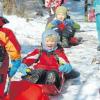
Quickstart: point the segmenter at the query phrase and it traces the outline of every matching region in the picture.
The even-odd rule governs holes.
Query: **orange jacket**
[[[5,47],[7,51],[10,56],[11,60],[15,60],[21,58],[21,49],[20,45],[17,40],[15,36],[14,35],[14,34],[10,29],[6,28],[0,28],[0,44],[4,46]]]

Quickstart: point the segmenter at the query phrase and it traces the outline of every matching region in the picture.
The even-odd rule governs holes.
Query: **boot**
[[[46,78],[46,82],[44,83],[49,84],[54,84],[56,80],[56,77],[54,72],[48,72]]]
[[[100,51],[100,45],[97,46],[97,51]]]
[[[70,40],[70,45],[75,46],[80,44],[82,40],[82,37],[71,37]]]
[[[68,79],[74,79],[80,77],[80,73],[78,71],[72,70],[70,73],[66,74],[65,73],[65,77],[68,81]]]

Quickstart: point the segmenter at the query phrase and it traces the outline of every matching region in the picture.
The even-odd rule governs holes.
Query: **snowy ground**
[[[100,65],[95,63],[94,61],[92,64],[93,59],[99,55],[100,53],[99,51],[98,53],[96,49],[97,47],[97,34],[95,26],[95,23],[93,23],[79,22],[81,26],[81,30],[84,32],[77,32],[77,34],[75,35],[83,37],[83,41],[81,45],[70,47],[72,48],[65,48],[65,51],[70,61],[74,68],[80,72],[81,76],[80,75],[80,80],[76,81],[74,79],[74,82],[70,81],[69,83],[65,83],[64,87],[60,95],[52,97],[51,96],[51,100],[100,100],[99,90],[100,86],[100,75],[99,77],[100,71]],[[32,21],[26,22],[26,20],[15,16],[4,16],[7,17],[10,22],[10,23],[5,26],[11,28],[14,32],[22,47],[22,57],[24,57],[30,50],[31,52],[33,48],[34,49],[35,46],[40,45],[41,39],[41,35],[44,30],[46,22],[47,21],[45,17],[39,17],[35,19]],[[16,78],[16,75],[15,76]]]
[[[52,97],[51,96],[51,100],[100,100],[100,93],[99,95],[100,89],[100,64],[96,64],[96,62],[92,62],[96,59],[94,58],[100,59],[99,56],[100,56],[100,52],[96,52],[98,51],[96,50],[98,42],[97,41],[97,34],[96,30],[95,23],[87,23],[82,20],[83,18],[83,8],[82,8],[84,0],[80,0],[83,2],[78,2],[67,0],[68,1],[66,6],[73,8],[70,9],[74,12],[70,12],[72,18],[73,18],[80,23],[81,27],[81,32],[77,32],[76,35],[76,36],[83,37],[83,41],[81,45],[70,47],[72,48],[65,48],[65,52],[69,59],[73,67],[74,68],[80,72],[80,80],[72,80],[66,83],[65,84],[63,89],[60,95]],[[5,26],[11,28],[14,32],[22,47],[22,57],[23,57],[29,52],[33,50],[36,46],[40,45],[41,41],[41,35],[45,28],[45,27],[47,20],[47,16],[43,17],[38,17],[28,22],[23,18],[19,18],[15,16],[4,16],[7,17],[10,22],[10,23]],[[76,11],[74,7],[70,6],[74,4],[73,3],[77,6],[77,7]],[[15,75],[14,79],[16,80],[16,76],[18,75]],[[79,17],[76,17],[77,16]]]

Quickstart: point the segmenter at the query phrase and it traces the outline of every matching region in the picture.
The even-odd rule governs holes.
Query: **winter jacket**
[[[95,10],[91,8],[89,11],[88,16],[88,21],[92,22],[95,21]]]
[[[99,14],[100,14],[100,0],[94,0],[94,7],[96,15]]]
[[[60,31],[56,31],[61,35],[63,34],[65,37],[69,38],[74,36],[75,32],[75,31],[80,29],[80,25],[75,22],[71,19],[67,19],[67,18],[63,21],[61,21],[57,19],[52,20],[50,23],[48,23],[47,27],[46,25],[46,30],[52,29],[54,30],[58,30]]]
[[[45,0],[45,7],[50,8],[51,7],[55,7],[56,8],[61,5],[62,1],[63,0]]]
[[[4,46],[5,47],[7,51],[10,56],[11,60],[14,60],[22,58],[21,57],[21,52],[20,54],[21,49],[20,45],[16,39],[16,36],[15,38],[14,34],[10,29],[6,28],[0,28],[0,44]]]
[[[66,64],[67,63],[68,64],[69,63],[68,59],[64,53],[63,49],[57,49],[53,52],[49,52],[49,53],[45,51],[42,51],[40,55],[40,50],[39,49],[35,49],[34,51],[30,53],[24,58],[22,62],[28,66],[32,66],[31,65],[34,64],[33,67],[36,69],[41,69],[50,70],[54,69],[58,71],[59,66],[62,64]],[[39,60],[37,61],[39,62],[35,63],[37,59]]]

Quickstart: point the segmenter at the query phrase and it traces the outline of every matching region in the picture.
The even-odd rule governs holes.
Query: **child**
[[[6,50],[10,57],[12,66],[10,69],[9,74],[9,78],[12,78],[14,74],[15,74],[17,70],[20,65],[21,61],[21,49],[20,45],[17,40],[14,34],[10,29],[4,27],[2,26],[6,24],[10,22],[5,18],[4,17],[0,17],[0,44],[5,47]]]
[[[46,29],[46,30],[51,29],[58,31],[58,32],[60,35],[60,39],[62,43],[62,46],[65,47],[69,47],[71,45],[75,45],[79,44],[79,40],[75,37],[74,38],[75,32],[76,30],[80,29],[80,25],[76,23],[71,19],[69,18],[71,17],[67,16],[67,11],[66,7],[62,6],[60,6],[56,9],[55,16],[54,20],[53,20],[47,24]]]
[[[45,0],[45,7],[48,9],[49,13],[50,16],[54,14],[57,7],[61,5],[62,1],[63,0]]]
[[[58,47],[59,43],[59,37],[58,33],[53,30],[49,30],[45,32],[44,32],[42,36],[42,50],[38,49],[36,49],[27,55],[23,60],[21,65],[18,70],[18,71],[23,73],[23,75],[24,75],[28,74],[26,73],[26,69],[31,66],[33,66],[34,69],[31,74],[33,74],[30,76],[34,79],[30,80],[35,83],[42,83],[46,84],[46,83],[50,84],[57,83],[56,85],[58,88],[60,83],[59,81],[60,79],[58,77],[58,73],[61,72],[66,73],[64,74],[69,74],[69,75],[68,79],[70,76],[74,78],[79,76],[79,73],[76,73],[76,72],[72,70],[72,68],[71,64],[70,64],[68,59],[64,52],[63,47],[62,49],[59,45]],[[25,78],[24,76],[23,78]],[[57,76],[57,80],[56,78]]]
[[[95,10],[92,8],[90,8],[88,15],[88,21],[90,22],[94,22],[95,20]]]

